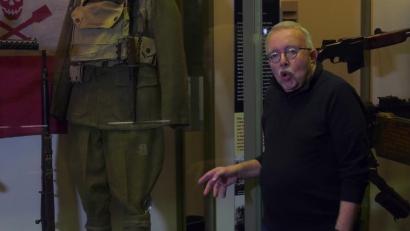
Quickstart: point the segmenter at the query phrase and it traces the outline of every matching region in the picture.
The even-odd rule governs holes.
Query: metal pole
[[[243,0],[243,12],[244,62],[244,108],[245,130],[245,160],[253,159],[261,153],[261,130],[260,121],[262,110],[262,34],[262,0],[249,1]],[[245,230],[259,231],[261,226],[261,207],[260,190],[256,180],[247,180],[245,183]]]
[[[371,102],[371,69],[370,65],[371,61],[370,51],[364,50],[364,67],[360,71],[360,94],[362,101],[367,102]],[[371,29],[371,0],[361,0],[361,36],[368,36],[372,34]],[[361,225],[360,231],[369,231],[370,209],[370,186],[368,186],[366,190],[364,199],[362,205],[362,209],[360,221]]]
[[[370,101],[371,99],[371,76],[370,61],[371,63],[370,51],[364,51],[364,64],[365,64],[363,68],[361,68],[360,75],[360,95],[363,101]],[[372,35],[371,26],[371,0],[362,0],[361,3],[361,35],[363,36],[367,36]]]

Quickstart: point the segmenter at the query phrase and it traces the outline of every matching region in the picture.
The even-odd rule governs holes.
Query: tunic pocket
[[[84,68],[81,78],[84,80],[77,83],[73,83],[73,86],[71,92],[67,116],[69,120],[76,120],[81,118],[87,115],[89,110],[91,110],[89,103],[90,99],[90,94],[92,91],[92,84],[90,80],[94,74],[94,70],[91,68]]]
[[[161,93],[160,86],[158,78],[157,69],[150,66],[144,66],[139,67],[137,78],[136,95],[136,111],[137,121],[144,121],[161,120]]]

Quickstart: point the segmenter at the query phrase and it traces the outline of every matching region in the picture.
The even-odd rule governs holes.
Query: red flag
[[[42,109],[41,100],[41,78],[42,60],[40,51],[34,57],[32,51],[27,52],[21,51],[19,56],[14,56],[17,50],[5,50],[1,52],[0,61],[0,137],[6,137],[27,135],[40,134],[42,129],[41,114]],[[2,39],[23,40],[36,39],[40,46],[40,50],[46,49],[50,55],[47,59],[47,64],[49,80],[49,87],[50,93],[52,88],[51,83],[55,61],[53,55],[56,49],[62,26],[63,20],[66,14],[68,1],[62,0],[38,0],[34,1],[1,1],[0,5],[2,14],[0,14],[0,36]],[[65,131],[65,125],[56,121],[50,116],[50,132],[55,133],[60,133]]]
[[[39,51],[39,56],[0,56],[0,137],[7,137],[28,135],[41,134],[42,128],[42,114],[41,91],[41,81],[42,59]],[[67,129],[64,123],[56,121],[54,118],[50,117],[50,133],[62,133]],[[52,81],[54,62],[54,57],[47,57],[47,64],[49,80],[49,90],[52,91]],[[50,94],[50,99],[53,97]]]

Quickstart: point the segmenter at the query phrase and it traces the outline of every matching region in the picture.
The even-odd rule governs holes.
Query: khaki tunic
[[[172,0],[153,0],[153,7],[151,17],[151,28],[157,51],[157,59],[158,65],[157,70],[150,70],[147,68],[140,68],[138,72],[138,88],[145,86],[157,86],[158,94],[158,101],[154,102],[147,97],[142,99],[138,99],[137,112],[149,109],[155,111],[159,111],[159,114],[145,114],[139,120],[140,124],[130,126],[127,128],[136,129],[139,127],[146,128],[148,124],[153,127],[157,127],[159,122],[163,122],[168,121],[167,124],[174,125],[188,124],[188,105],[187,72],[185,61],[185,55],[183,45],[183,37],[181,23],[181,18],[176,3]],[[65,24],[61,38],[57,55],[60,59],[60,66],[57,70],[54,86],[54,91],[51,109],[51,114],[61,119],[68,119],[69,122],[107,129],[117,129],[117,127],[107,126],[106,121],[111,122],[117,118],[104,112],[105,118],[102,118],[101,112],[108,110],[117,111],[114,113],[125,113],[120,116],[122,120],[129,116],[129,111],[133,106],[127,103],[121,102],[113,102],[119,98],[114,95],[121,92],[114,90],[108,92],[96,91],[91,94],[100,94],[101,96],[114,94],[111,104],[117,104],[114,109],[107,108],[103,105],[95,105],[95,100],[89,100],[78,105],[77,102],[84,100],[85,95],[90,94],[84,92],[84,96],[72,96],[72,89],[74,84],[70,83],[68,75],[69,51],[69,34],[71,34],[72,24],[69,14],[67,14]],[[114,87],[121,85],[124,80],[119,80],[113,77],[110,84],[108,79],[104,84],[108,84]],[[75,113],[79,111],[84,111],[81,117]]]

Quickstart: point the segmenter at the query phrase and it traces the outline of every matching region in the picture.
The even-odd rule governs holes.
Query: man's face
[[[280,60],[277,62],[269,59],[269,64],[275,79],[285,92],[292,92],[300,88],[308,79],[312,75],[315,64],[317,54],[316,50],[309,50],[303,49],[299,50],[294,58],[290,58],[285,54],[285,50],[294,51],[293,47],[297,49],[302,48],[306,48],[306,43],[304,35],[302,32],[296,29],[281,29],[274,32],[267,38],[266,49],[268,56],[274,53],[279,54]]]

